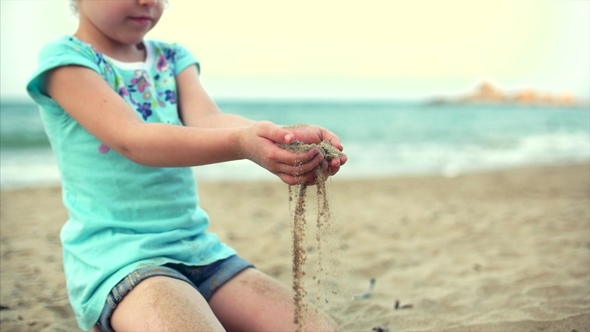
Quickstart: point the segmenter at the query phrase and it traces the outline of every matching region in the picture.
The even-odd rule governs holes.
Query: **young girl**
[[[113,1],[75,0],[80,25],[74,35],[62,37],[46,46],[40,54],[40,66],[27,87],[29,94],[41,107],[41,115],[61,171],[64,203],[69,212],[69,218],[61,232],[68,293],[80,327],[85,330],[121,331],[132,330],[159,331],[288,331],[297,328],[293,321],[292,293],[288,288],[254,268],[252,264],[237,256],[234,250],[206,231],[209,225],[208,215],[199,206],[195,180],[189,167],[240,159],[249,159],[272,172],[287,184],[314,183],[316,165],[322,167],[328,175],[334,175],[346,160],[346,156],[327,163],[317,149],[298,154],[279,148],[276,143],[290,143],[296,140],[314,144],[327,139],[339,149],[343,149],[338,137],[325,129],[314,126],[299,126],[287,129],[266,121],[255,122],[235,115],[223,114],[205,92],[199,80],[199,63],[180,45],[142,39],[156,25],[164,10],[165,2],[161,0],[123,0]],[[333,320],[310,307],[306,326],[310,330],[333,330],[337,328]]]

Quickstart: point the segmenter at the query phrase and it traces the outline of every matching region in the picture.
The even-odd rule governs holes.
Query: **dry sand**
[[[324,252],[324,266],[330,269],[326,285],[338,290],[323,307],[338,321],[344,331],[373,331],[374,327],[395,331],[590,331],[590,164],[510,170],[460,176],[456,178],[430,177],[347,181],[334,178],[328,183],[334,232],[333,249]],[[66,217],[58,188],[1,191],[1,256],[0,331],[76,331],[77,327],[66,296],[58,231]],[[265,272],[291,285],[291,232],[287,185],[277,183],[200,183],[202,204],[212,217],[212,230]],[[351,299],[367,290],[371,277],[376,279],[375,289],[369,298],[362,300]],[[308,298],[315,299],[317,294],[325,292],[308,280]],[[308,266],[314,267],[314,235],[310,235]]]

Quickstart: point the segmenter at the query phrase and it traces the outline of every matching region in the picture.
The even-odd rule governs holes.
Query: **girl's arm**
[[[223,114],[207,93],[201,84],[196,66],[189,66],[177,76],[177,84],[179,96],[179,112],[184,124],[190,126],[208,128],[226,128],[252,125],[255,121],[232,114]],[[294,135],[294,139],[299,140],[305,143],[319,143],[323,140],[328,140],[337,148],[342,151],[343,147],[339,139],[336,135],[324,128],[310,125],[302,125],[287,129]],[[347,161],[347,156],[341,158],[332,160],[330,164],[324,163],[322,165],[325,169],[329,169],[329,174],[333,175],[338,172],[339,168]]]
[[[156,123],[144,123],[137,113],[109,86],[99,74],[87,68],[78,66],[64,66],[52,70],[47,77],[47,92],[57,103],[87,130],[108,146],[135,162],[149,166],[172,167],[193,166],[240,159],[249,159],[275,174],[288,184],[313,182],[314,177],[313,169],[322,161],[323,156],[315,149],[302,154],[296,154],[278,147],[275,143],[291,143],[295,137],[290,131],[268,122],[252,122],[233,117],[221,117],[222,120],[211,120],[220,116],[216,108],[200,115],[210,123],[207,127],[190,127]],[[190,123],[194,120],[193,116],[187,116],[184,120]],[[211,99],[198,102],[208,103]]]
[[[196,66],[189,66],[180,73],[176,78],[178,93],[178,100],[179,114],[183,122],[186,126],[206,128],[217,128],[240,127],[249,126],[255,123],[255,121],[233,114],[226,114],[221,111],[202,86]]]

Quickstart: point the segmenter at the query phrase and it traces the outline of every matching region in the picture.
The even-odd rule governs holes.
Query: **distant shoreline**
[[[546,107],[576,109],[588,109],[590,106],[590,99],[585,99],[575,96],[569,92],[555,93],[549,93],[530,88],[509,92],[504,91],[488,81],[483,81],[478,85],[474,91],[455,97],[434,97],[427,101],[427,105],[482,105],[501,106]]]

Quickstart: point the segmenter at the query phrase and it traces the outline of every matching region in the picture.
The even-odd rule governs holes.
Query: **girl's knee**
[[[146,279],[140,283],[124,297],[115,310],[111,319],[111,325],[116,330],[140,330],[159,331],[163,330],[178,331],[223,331],[223,328],[211,310],[206,301],[193,286],[184,281],[172,278],[159,276]]]

